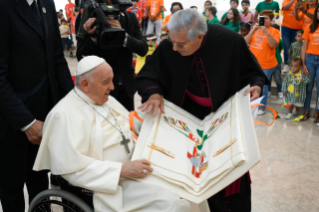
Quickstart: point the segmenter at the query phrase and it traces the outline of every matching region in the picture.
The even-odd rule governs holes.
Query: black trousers
[[[26,184],[29,196],[29,204],[37,194],[43,191],[48,189],[48,171],[44,171],[36,172],[32,169],[36,158],[39,146],[35,145],[28,141],[26,136],[22,131],[18,136],[22,142],[18,143],[0,143],[0,198],[3,210],[3,212],[25,212],[25,206],[24,195],[23,191],[25,182]]]
[[[228,211],[237,212],[250,212],[251,210],[251,190],[250,181],[247,173],[241,179],[241,181],[240,192],[236,194],[231,195],[227,197],[225,197],[225,189],[222,190],[207,200],[209,205],[210,210],[216,212],[230,212]]]

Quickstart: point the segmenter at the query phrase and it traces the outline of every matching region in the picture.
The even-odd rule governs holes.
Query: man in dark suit
[[[126,32],[126,37],[122,47],[109,49],[102,49],[100,48],[97,40],[89,35],[94,33],[96,29],[96,26],[92,28],[92,25],[96,22],[95,18],[91,18],[82,26],[85,32],[84,34],[80,33],[77,35],[78,45],[77,56],[80,61],[84,56],[95,55],[104,58],[110,65],[113,69],[114,75],[113,81],[115,88],[110,94],[114,97],[129,111],[134,110],[134,101],[133,97],[136,92],[134,81],[135,76],[134,69],[132,62],[133,56],[133,52],[141,56],[147,55],[148,47],[146,40],[142,35],[139,23],[134,13],[126,11],[119,16],[119,21],[114,19],[108,18],[109,23],[115,28],[123,28]],[[113,4],[111,0],[107,0],[108,6]]]
[[[42,135],[43,122],[51,108],[74,87],[67,64],[63,54],[62,46],[55,7],[53,0],[0,0],[0,114],[0,199],[4,212],[25,212],[23,189],[26,182],[30,202],[41,191],[48,189],[48,179],[47,172],[36,172],[32,170]]]

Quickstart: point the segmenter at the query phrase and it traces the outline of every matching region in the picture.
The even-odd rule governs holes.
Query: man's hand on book
[[[250,88],[245,91],[244,95],[248,95],[249,94],[251,95],[251,99],[249,100],[253,101],[259,98],[261,94],[261,88],[258,86],[254,86]]]
[[[163,96],[162,96],[158,94],[152,94],[147,101],[138,108],[138,109],[142,109],[142,113],[143,112],[147,110],[147,114],[151,113],[152,109],[153,111],[153,115],[154,117],[157,113],[159,108],[162,113],[165,113],[164,108],[164,103]]]

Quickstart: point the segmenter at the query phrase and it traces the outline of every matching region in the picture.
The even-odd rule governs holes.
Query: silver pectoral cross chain
[[[75,92],[79,98],[83,100],[86,104],[92,108],[101,116],[108,122],[121,134],[122,138],[121,145],[125,145],[124,146],[128,154],[130,153],[130,149],[128,145],[128,144],[130,141],[130,139],[127,139],[124,134],[122,130],[120,125],[118,125],[117,119],[116,118],[111,109],[106,105],[106,106],[110,112],[113,117],[115,121],[115,124],[119,126],[119,128],[119,129],[114,125],[105,117],[96,109],[92,106],[77,93],[75,89],[74,90]]]
[[[119,126],[117,120],[115,116],[116,115],[114,115],[112,110],[106,105],[106,106],[110,112],[114,119],[117,126],[118,124],[119,128],[118,132],[119,131],[121,134],[122,138],[121,145],[124,145],[127,152],[128,153],[130,153],[130,149],[128,145],[128,144],[130,141],[130,139],[127,139],[124,134],[122,130],[120,124]]]

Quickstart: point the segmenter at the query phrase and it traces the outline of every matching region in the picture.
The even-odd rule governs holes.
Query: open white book
[[[137,180],[158,185],[177,193],[183,198],[198,204],[207,199],[243,175],[259,161],[259,154],[256,136],[250,106],[250,97],[242,94],[249,87],[246,87],[223,104],[216,112],[209,115],[202,121],[172,103],[165,101],[165,114],[160,113],[156,116],[148,115],[145,119],[132,160],[144,158],[150,161],[154,170],[150,176],[144,179],[137,179]]]

